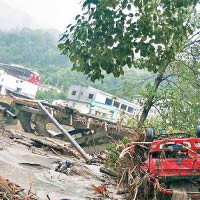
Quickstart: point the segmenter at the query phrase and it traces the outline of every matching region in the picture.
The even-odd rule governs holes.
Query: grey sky
[[[21,28],[25,26],[32,28],[44,28],[57,29],[64,32],[66,26],[70,23],[73,22],[73,18],[80,12],[81,8],[80,0],[0,0],[0,29],[7,30],[11,28]]]
[[[66,26],[71,23],[76,15],[81,12],[81,0],[0,0],[0,30],[6,30],[25,27],[34,28],[53,29],[57,29],[62,32],[64,31]],[[200,5],[197,9],[199,10]]]

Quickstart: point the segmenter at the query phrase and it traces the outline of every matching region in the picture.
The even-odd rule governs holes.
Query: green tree
[[[105,77],[103,85],[101,81],[91,82],[82,72],[71,71],[71,64],[68,58],[60,54],[59,50],[57,48],[57,43],[56,39],[57,33],[52,33],[51,31],[24,29],[19,31],[5,32],[0,32],[0,63],[9,63],[20,64],[26,67],[31,68],[39,72],[41,78],[42,84],[51,85],[58,88],[62,90],[66,93],[70,85],[78,85],[87,86],[89,85],[101,90],[126,99],[128,100],[132,100],[133,94],[137,94],[138,88],[143,87],[144,83],[143,80],[147,78],[150,75],[144,71],[140,72],[139,70],[132,69],[130,70],[126,69],[124,76],[121,76],[120,79],[113,77],[111,74]],[[128,89],[126,84],[129,79],[133,81],[132,85],[137,85],[137,90],[134,88]],[[140,83],[135,83],[140,80]],[[79,81],[77,84],[77,79]]]
[[[174,60],[176,55],[182,50],[184,42],[193,32],[193,28],[190,21],[194,8],[198,1],[194,0],[187,1],[187,0],[124,0],[84,0],[83,7],[84,14],[76,16],[76,25],[68,25],[66,32],[63,34],[59,47],[63,54],[68,55],[73,65],[73,69],[84,73],[93,81],[104,78],[105,73],[109,74],[112,73],[116,78],[124,74],[124,69],[127,65],[129,68],[133,67],[141,69],[147,69],[157,74],[154,83],[151,94],[145,103],[142,115],[140,119],[141,124],[144,122],[152,105],[158,88],[163,79],[163,76],[167,68]]]
[[[36,99],[45,100],[46,100],[50,103],[52,103],[53,100],[59,99],[66,100],[67,96],[67,93],[63,91],[59,92],[55,89],[51,89],[47,91],[41,91],[39,90],[36,95]]]
[[[176,59],[165,78],[165,86],[160,93],[158,99],[161,99],[154,104],[157,106],[161,109],[162,116],[165,122],[165,126],[171,126],[175,129],[189,131],[196,129],[196,126],[199,125],[200,115],[200,72],[199,51],[200,47],[198,43],[200,36],[195,35],[198,37],[196,39],[192,38],[192,46],[187,47]]]
[[[25,28],[19,31],[5,32],[0,32],[0,62],[5,63],[12,63],[25,65],[33,68],[37,66],[44,67],[48,65],[66,65],[67,60],[64,56],[60,55],[59,51],[57,48],[57,43],[56,38],[59,33],[52,34],[50,31],[34,30],[29,29]]]

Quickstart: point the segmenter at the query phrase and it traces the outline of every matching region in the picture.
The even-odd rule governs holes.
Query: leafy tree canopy
[[[37,93],[36,98],[38,99],[42,99],[46,100],[50,103],[52,103],[53,100],[59,99],[66,100],[66,93],[62,91],[60,92],[59,92],[55,89],[51,89],[47,91],[40,91],[40,89]]]
[[[180,51],[186,38],[193,33],[193,27],[190,21],[192,11],[197,3],[197,0],[136,0],[84,0],[83,7],[83,14],[75,16],[76,21],[75,25],[68,25],[66,32],[63,34],[59,47],[63,54],[69,55],[70,59],[73,64],[73,69],[85,73],[93,81],[104,78],[104,73],[113,74],[116,78],[124,74],[124,67],[146,68],[150,71],[161,73],[165,70],[167,65],[174,59],[176,54]],[[140,58],[140,64],[136,61]]]

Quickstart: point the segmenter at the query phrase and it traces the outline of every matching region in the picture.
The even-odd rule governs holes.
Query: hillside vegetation
[[[85,86],[89,85],[129,100],[133,99],[133,94],[137,94],[139,90],[144,84],[144,80],[147,80],[149,76],[149,73],[144,71],[128,70],[125,72],[126,76],[124,76],[119,79],[115,78],[111,75],[107,76],[103,82],[99,81],[94,83],[87,79],[87,77],[81,73],[73,71],[71,71],[71,64],[68,59],[61,54],[57,47],[58,40],[60,33],[54,30],[33,30],[26,28],[19,31],[5,32],[0,32],[0,63],[9,63],[20,64],[38,71],[40,73],[41,79],[43,84],[48,84],[58,88],[62,90],[61,94],[54,90],[47,92],[39,92],[37,96],[39,98],[44,98],[50,100],[61,98],[65,100],[68,87],[72,84]],[[132,85],[130,90],[130,82],[128,88],[126,83],[132,80]],[[151,81],[151,75],[149,80]],[[137,86],[137,89],[134,87]]]

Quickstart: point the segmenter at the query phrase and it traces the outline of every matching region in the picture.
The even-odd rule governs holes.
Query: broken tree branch
[[[113,170],[103,167],[100,168],[100,172],[101,172],[114,177],[118,177],[118,176],[117,172],[113,171]]]
[[[55,144],[60,148],[70,153],[76,157],[78,158],[82,158],[82,156],[77,152],[73,150],[66,146],[64,146],[64,145],[57,142],[52,139],[47,137],[46,140],[48,140],[48,141],[53,143],[54,144]]]

